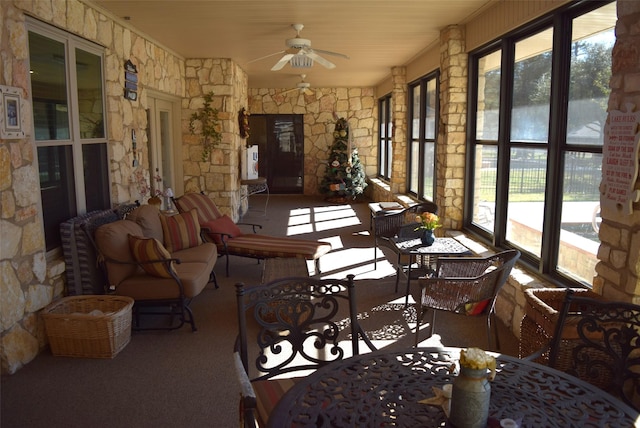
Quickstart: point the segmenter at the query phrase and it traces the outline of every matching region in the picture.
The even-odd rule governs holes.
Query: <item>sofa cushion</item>
[[[151,281],[149,275],[141,271],[123,280],[116,290],[116,294],[130,297],[136,300],[148,300],[175,299],[180,297],[180,290],[177,282],[173,279],[155,277]],[[184,297],[188,298],[192,298],[198,295],[205,287],[208,283],[210,278],[210,274],[215,264],[215,258],[211,258],[208,263],[194,262],[176,264],[175,268],[177,275],[181,282],[184,290]],[[214,244],[202,244],[212,246]]]
[[[171,253],[184,249],[194,247],[202,244],[202,240],[200,236],[200,227],[196,210],[192,208],[189,212],[177,214],[172,216],[160,215],[160,219],[163,231],[164,239],[164,244],[168,251]]]
[[[128,220],[120,220],[100,226],[95,232],[95,238],[96,244],[99,250],[106,259],[111,259],[122,262],[133,263],[131,264],[124,264],[105,261],[105,265],[110,286],[117,286],[126,278],[134,274],[138,270],[142,271],[136,264],[128,242],[128,235],[143,236],[142,228],[135,222]]]
[[[201,224],[202,227],[208,229],[208,236],[218,245],[222,244],[222,237],[220,233],[228,234],[232,238],[243,235],[241,229],[234,223],[232,219],[225,214],[222,216],[214,220],[211,220]]]
[[[154,238],[144,238],[128,235],[130,248],[136,261],[141,263],[141,267],[150,275],[163,278],[173,278],[172,273],[175,274],[175,264],[172,260],[169,264],[160,262],[154,263],[144,263],[150,261],[157,260],[170,259],[171,255],[162,244],[161,242]]]
[[[160,219],[160,212],[157,206],[151,205],[142,205],[131,212],[127,217],[127,219],[135,222],[142,227],[143,236],[157,239],[158,241],[163,242],[164,238],[162,226]]]
[[[187,212],[192,209],[196,209],[198,215],[199,223],[202,224],[208,221],[213,220],[222,216],[222,214],[218,209],[214,202],[209,197],[199,193],[188,193],[174,200],[176,206],[179,212]]]
[[[170,254],[174,258],[179,259],[181,263],[188,263],[192,262],[209,263],[210,259],[217,260],[217,247],[212,243],[206,242],[201,245],[178,251]]]

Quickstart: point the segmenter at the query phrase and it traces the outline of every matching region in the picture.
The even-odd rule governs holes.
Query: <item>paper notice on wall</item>
[[[633,112],[634,108],[633,104],[626,104],[626,112],[615,110],[610,111],[608,120],[605,127],[601,192],[602,193],[601,202],[611,208],[615,208],[629,214],[633,212],[632,204],[640,199],[640,191],[634,189],[638,174],[638,154],[640,135],[638,131],[640,119],[640,112]]]

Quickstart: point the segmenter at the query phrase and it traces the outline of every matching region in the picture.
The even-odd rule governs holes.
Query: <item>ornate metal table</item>
[[[433,387],[440,388],[454,379],[448,368],[459,356],[459,348],[415,348],[402,351],[379,351],[354,357],[330,364],[301,380],[285,394],[271,414],[268,425],[273,428],[292,427],[447,427],[447,420],[442,407],[418,403],[422,400],[434,396]],[[490,417],[498,420],[506,418],[521,419],[521,427],[609,427],[614,428],[634,427],[640,416],[638,412],[601,390],[569,375],[539,364],[496,353],[498,373],[491,385]]]
[[[432,246],[424,246],[419,238],[415,237],[395,237],[390,240],[398,255],[396,283],[396,289],[399,281],[400,272],[403,272],[407,277],[405,307],[408,303],[408,299],[410,291],[410,281],[419,277],[431,274],[434,270],[438,257],[443,255],[450,256],[472,255],[470,250],[455,239],[450,237],[436,237]],[[401,261],[402,256],[408,257],[408,264],[404,265]]]

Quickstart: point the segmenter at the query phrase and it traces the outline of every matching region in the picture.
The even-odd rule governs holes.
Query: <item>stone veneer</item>
[[[141,36],[109,16],[77,0],[0,1],[0,20],[2,24],[0,35],[1,61],[0,84],[20,88],[23,96],[22,111],[23,129],[32,130],[28,70],[28,33],[25,23],[26,13],[43,21],[97,43],[105,47],[105,102],[107,118],[112,200],[114,204],[127,203],[139,198],[133,179],[131,130],[136,130],[143,161],[141,168],[148,178],[147,119],[147,90],[152,89],[180,97],[184,96],[185,68],[184,60]],[[39,193],[32,190],[39,188],[35,143],[29,135],[24,139],[2,140],[0,146],[0,214],[0,355],[2,373],[12,373],[33,359],[46,344],[44,328],[38,312],[52,301],[64,295],[64,263],[61,256],[46,256]],[[133,102],[123,98],[125,60],[130,60],[137,66],[139,81],[138,101]]]
[[[606,206],[601,201],[601,209],[602,222],[599,233],[601,243],[598,253],[599,262],[596,266],[596,276],[593,283],[593,290],[612,300],[630,301],[640,305],[640,211],[638,203],[633,204],[633,213],[629,215]],[[612,55],[612,76],[610,81],[611,93],[608,106],[609,110],[624,110],[627,103],[634,105],[636,112],[640,107],[640,1],[617,1],[618,19],[616,26],[616,41]],[[640,188],[640,182],[636,178],[635,189]]]
[[[293,93],[285,89],[249,89],[249,110],[251,114],[304,114],[304,187],[303,191],[305,195],[319,195],[319,184],[323,177],[328,160],[330,146],[333,142],[333,134],[335,123],[335,115],[348,119],[353,139],[353,145],[358,148],[359,157],[367,176],[375,175],[377,162],[377,135],[376,130],[377,116],[377,104],[374,94],[373,88],[313,88],[311,95]]]
[[[247,75],[237,64],[228,59],[188,59],[186,63],[186,93],[182,105],[182,124],[183,160],[185,193],[202,191],[215,201],[220,210],[236,220],[240,217],[242,203],[240,189],[240,160],[245,141],[239,134],[238,114],[243,106],[246,110],[247,90]],[[196,111],[202,108],[205,94],[214,92],[212,107],[217,109],[221,126],[222,142],[213,149],[207,161],[202,161],[202,148],[200,135],[192,135],[189,130],[190,117]]]
[[[440,209],[440,213],[443,218],[443,226],[449,229],[460,230],[463,225],[464,181],[465,172],[466,132],[468,52],[466,52],[464,27],[458,26],[448,26],[440,32],[440,120],[436,153],[436,172],[437,178],[436,201]]]

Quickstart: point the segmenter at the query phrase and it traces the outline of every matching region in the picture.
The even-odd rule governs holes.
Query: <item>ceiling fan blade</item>
[[[251,60],[247,62],[247,64],[259,61],[276,55],[285,53],[287,51],[285,50],[277,52],[267,55]]]
[[[306,95],[311,95],[313,94],[313,90],[312,92],[309,88],[303,88],[301,92]]]
[[[314,48],[313,51],[316,52],[329,55],[338,56],[346,59],[350,59],[351,58],[347,55],[340,53],[323,50]]]
[[[307,56],[322,65],[328,69],[332,69],[336,67],[336,65],[329,61],[316,54],[316,53],[312,51],[307,51]]]
[[[281,95],[286,95],[294,92],[298,93],[299,91],[299,89],[297,88],[294,88],[281,92]]]
[[[292,54],[285,54],[271,69],[271,71],[277,71],[283,68],[290,60],[294,55]]]

